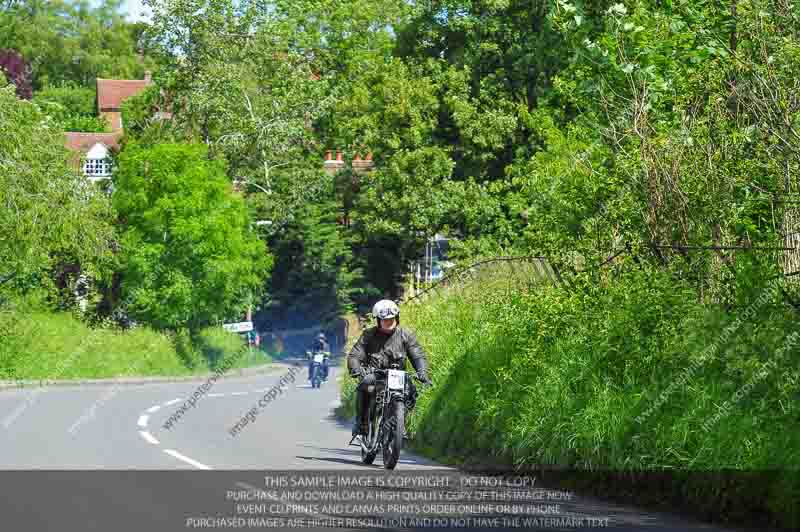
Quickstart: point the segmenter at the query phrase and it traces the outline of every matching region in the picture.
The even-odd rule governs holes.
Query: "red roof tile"
[[[111,133],[97,133],[65,132],[65,147],[73,153],[68,160],[70,165],[80,171],[82,160],[90,149],[97,143],[102,143],[112,150],[119,150],[119,141],[122,136],[122,131]]]
[[[119,141],[122,136],[122,131],[111,133],[94,133],[72,132],[66,132],[65,147],[71,151],[78,152],[84,154],[96,144],[101,143],[112,149],[119,149]]]
[[[118,80],[97,78],[97,94],[98,112],[105,110],[118,110],[125,99],[138,94],[144,90],[151,82],[150,80]]]

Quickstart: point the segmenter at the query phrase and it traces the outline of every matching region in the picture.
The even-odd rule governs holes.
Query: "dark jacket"
[[[409,360],[420,378],[426,381],[428,365],[425,353],[412,332],[399,326],[394,329],[390,334],[381,333],[376,325],[364,331],[359,339],[351,350],[347,358],[348,369],[352,375],[359,373],[362,368],[385,369],[389,368],[392,361],[398,363],[400,368],[404,368],[406,356]]]
[[[329,344],[326,340],[318,338],[314,340],[312,351],[320,352],[321,351],[325,351],[329,352],[330,348]]]

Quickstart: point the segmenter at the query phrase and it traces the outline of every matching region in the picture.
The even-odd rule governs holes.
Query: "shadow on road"
[[[339,458],[327,458],[315,456],[308,456],[296,455],[296,458],[304,460],[313,461],[318,461],[336,463],[350,465],[361,465],[367,467],[375,467],[373,466],[368,466],[361,463],[360,459],[356,460]]]
[[[360,451],[352,449],[333,448],[327,447],[321,447],[305,444],[298,445],[299,446],[326,452],[335,453],[340,453],[354,455],[360,455]]]

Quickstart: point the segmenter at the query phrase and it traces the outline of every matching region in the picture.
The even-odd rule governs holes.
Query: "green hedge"
[[[0,379],[57,379],[163,375],[171,376],[191,374],[190,370],[180,359],[170,338],[145,328],[139,328],[126,332],[105,328],[91,328],[68,313],[31,312],[22,314],[5,313],[3,319],[4,333],[0,343]]]
[[[175,376],[207,373],[221,365],[224,359],[233,359],[223,366],[229,369],[267,363],[272,359],[262,351],[248,349],[239,336],[215,327],[202,330],[192,338],[185,332],[172,335],[157,332],[145,327],[124,331],[114,328],[89,326],[69,313],[56,313],[44,311],[16,312],[2,311],[0,315],[0,380],[40,379],[103,378],[126,376]]]
[[[787,339],[798,329],[796,313],[776,299],[773,287],[754,292],[733,313],[697,304],[695,293],[664,274],[639,272],[620,276],[614,282],[571,289],[541,285],[528,287],[490,282],[491,276],[402,309],[403,323],[414,330],[429,354],[436,387],[422,397],[409,424],[419,451],[449,461],[495,462],[522,468],[563,467],[578,473],[558,477],[606,495],[629,495],[628,499],[647,504],[661,500],[671,509],[683,507],[703,516],[723,521],[765,520],[785,526],[800,526],[800,401],[799,341],[785,349]],[[351,382],[344,385],[342,414],[352,412]],[[605,472],[586,476],[580,471]]]

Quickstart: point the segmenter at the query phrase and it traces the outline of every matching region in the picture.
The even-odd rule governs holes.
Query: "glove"
[[[417,373],[417,376],[423,385],[430,386],[432,385],[432,383],[426,372],[422,371]]]
[[[368,375],[372,373],[372,370],[369,370],[365,368],[361,367],[362,368],[355,369],[350,372],[351,377],[361,379],[365,378]]]

